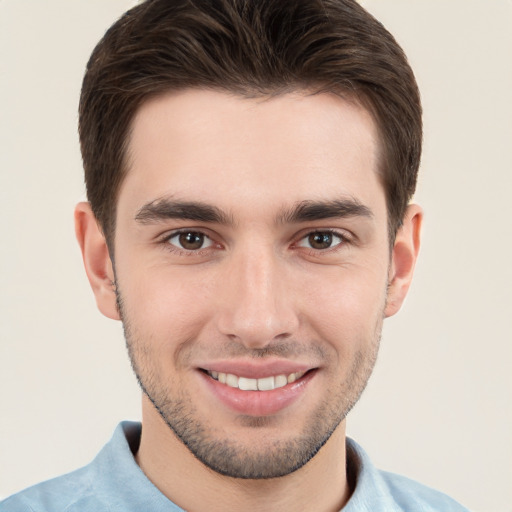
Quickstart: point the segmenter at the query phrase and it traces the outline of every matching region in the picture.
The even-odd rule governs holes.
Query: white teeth
[[[246,391],[267,391],[279,388],[294,382],[298,379],[303,376],[305,372],[297,372],[287,375],[280,375],[267,377],[256,379],[253,378],[239,377],[233,374],[229,374],[213,371],[209,371],[208,374],[216,380],[231,387]]]
[[[275,388],[279,388],[284,386],[288,383],[287,378],[285,375],[279,375],[275,377]]]
[[[257,380],[258,390],[262,391],[273,390],[275,387],[275,380],[273,376],[270,377],[262,378],[261,378]]]
[[[231,387],[238,388],[238,377],[232,374],[227,374],[226,377],[226,384]]]
[[[243,378],[245,377],[239,377],[238,380],[238,385],[239,389],[244,390],[258,390],[258,383],[257,379]]]

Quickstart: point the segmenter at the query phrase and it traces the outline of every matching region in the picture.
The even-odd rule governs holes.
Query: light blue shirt
[[[0,503],[0,512],[178,512],[183,510],[168,499],[148,480],[135,461],[133,454],[138,448],[141,430],[141,424],[133,422],[122,422],[116,429],[112,438],[89,465],[66,475],[38,484],[8,498]],[[470,512],[444,494],[401,476],[377,470],[361,447],[347,438],[347,465],[349,478],[355,480],[355,489],[343,512]]]

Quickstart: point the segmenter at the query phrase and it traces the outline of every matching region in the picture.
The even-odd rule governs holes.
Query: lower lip
[[[285,386],[269,391],[244,391],[237,388],[233,388],[214,379],[202,371],[199,371],[200,376],[213,394],[226,406],[237,413],[250,416],[267,416],[276,414],[298,401],[305,391],[307,386],[313,378],[317,371],[310,371],[298,380]]]

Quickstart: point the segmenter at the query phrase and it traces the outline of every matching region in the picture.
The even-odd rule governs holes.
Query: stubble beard
[[[367,346],[366,350],[357,353],[346,379],[338,383],[336,389],[328,390],[322,401],[310,415],[301,432],[293,438],[268,440],[261,450],[252,450],[234,438],[217,429],[212,428],[207,418],[201,416],[193,404],[193,400],[181,390],[175,392],[159,380],[156,367],[152,362],[150,344],[136,333],[125,310],[119,289],[116,285],[117,302],[123,325],[126,344],[132,367],[141,388],[169,428],[199,461],[212,470],[222,475],[243,479],[269,479],[285,476],[301,468],[313,458],[327,441],[361,396],[375,365],[381,336],[382,320],[376,325],[374,339]],[[264,429],[273,423],[272,417],[260,417],[240,416],[240,423],[247,428]]]

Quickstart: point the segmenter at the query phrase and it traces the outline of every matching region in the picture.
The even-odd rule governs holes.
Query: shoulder
[[[141,425],[136,422],[122,422],[117,427],[111,439],[102,449],[91,463],[81,469],[31,487],[14,495],[0,503],[0,512],[137,512],[144,510],[176,512],[181,510],[161,493],[147,478],[137,464],[134,457],[140,441]]]
[[[119,497],[127,493],[127,488],[140,486],[140,481],[143,477],[133,458],[132,450],[136,449],[140,438],[141,424],[134,422],[122,422],[117,427],[111,439],[102,449],[92,462],[82,468],[50,480],[40,483],[13,495],[0,503],[0,512],[100,512],[113,510],[113,504],[117,504]],[[119,507],[119,511],[127,508]]]
[[[365,451],[351,439],[347,439],[347,467],[349,478],[352,482],[353,492],[344,512],[447,512],[468,512],[470,511],[445,494],[401,475],[379,470],[374,466]]]
[[[88,466],[65,475],[40,483],[22,491],[0,502],[0,512],[62,512],[89,511],[101,512],[105,510],[95,495],[93,484]]]
[[[443,493],[404,476],[384,471],[379,471],[381,477],[393,499],[399,507],[405,511],[411,510],[415,510],[419,512],[470,512],[469,510],[450,497]]]

